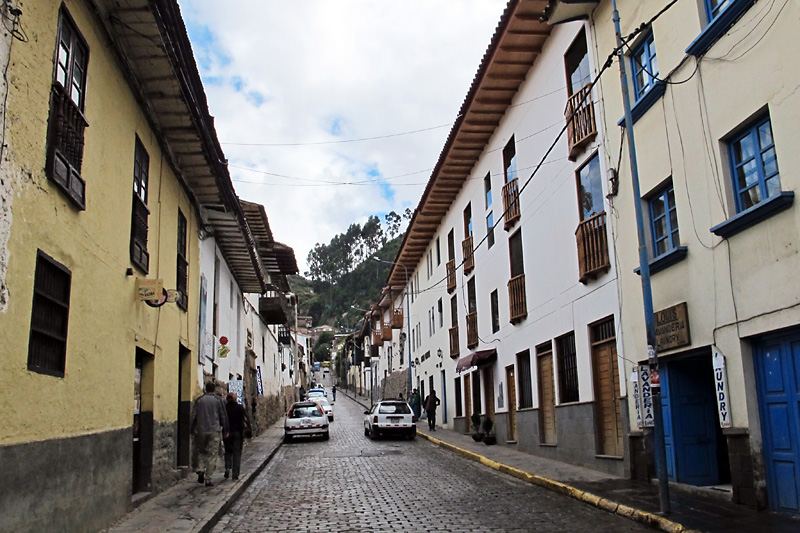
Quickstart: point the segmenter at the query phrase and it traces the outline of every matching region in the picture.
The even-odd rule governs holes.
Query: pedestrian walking
[[[220,431],[224,438],[228,433],[228,420],[223,402],[214,393],[216,388],[214,382],[208,382],[205,387],[205,394],[196,400],[192,413],[190,429],[195,435],[195,444],[198,449],[198,482],[203,483],[207,486],[213,486],[211,478],[216,468],[217,456],[221,442]]]
[[[333,401],[335,402],[336,398],[336,392],[337,390],[335,385],[333,385],[332,388]]]
[[[410,405],[415,416],[419,419],[421,412],[421,401],[420,394],[418,389],[414,389],[412,395]]]
[[[226,411],[229,426],[228,437],[224,439],[225,451],[225,472],[224,477],[227,478],[232,475],[232,479],[236,480],[239,478],[244,435],[245,429],[250,428],[250,422],[244,407],[238,403],[236,394],[232,392],[227,394]]]
[[[299,395],[300,401],[304,401],[306,396],[306,391],[302,385],[301,384],[299,391]]]
[[[427,414],[429,428],[431,431],[435,431],[435,424],[436,410],[440,403],[440,399],[436,395],[435,390],[432,390],[430,394],[426,397],[425,402],[425,410]]]

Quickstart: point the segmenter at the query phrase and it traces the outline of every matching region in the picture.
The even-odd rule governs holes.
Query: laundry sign
[[[640,379],[641,407],[642,427],[654,427],[654,422],[653,401],[651,383],[650,384],[651,376],[649,365],[640,365],[638,374]]]
[[[691,344],[690,336],[688,315],[686,301],[674,306],[655,312],[656,344],[656,348],[658,352],[668,350]]]
[[[728,428],[732,427],[730,399],[729,394],[727,380],[727,375],[725,361],[725,357],[715,346],[712,347],[713,353],[713,363],[715,390],[715,395],[717,400],[720,428]]]

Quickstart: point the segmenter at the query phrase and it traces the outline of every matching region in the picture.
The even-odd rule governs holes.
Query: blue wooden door
[[[662,416],[663,420],[667,466],[668,479],[671,481],[676,481],[676,468],[675,463],[674,440],[672,428],[672,412],[671,405],[669,365],[663,363],[659,365],[659,371],[661,387]]]
[[[716,407],[715,403],[713,373],[710,357],[702,356],[661,365],[662,401],[668,476],[670,480],[697,486],[705,486],[719,483],[719,474],[717,456]]]
[[[800,515],[800,335],[767,338],[756,345],[755,359],[759,404],[767,479],[768,500],[771,509]]]
[[[701,356],[675,363],[671,390],[673,394],[673,428],[677,466],[676,477],[678,482],[699,486],[707,486],[719,483],[719,476],[717,454],[717,436],[716,427],[718,423],[711,357]]]

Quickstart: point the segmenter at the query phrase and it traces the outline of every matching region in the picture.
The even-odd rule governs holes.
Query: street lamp
[[[406,310],[407,326],[408,354],[408,360],[409,364],[408,369],[408,394],[410,394],[412,390],[412,378],[411,355],[411,339],[410,310],[408,276],[407,268],[403,263],[387,261],[381,259],[377,257],[373,257],[374,260],[383,263],[393,265],[398,265],[404,267],[405,279],[405,290]]]

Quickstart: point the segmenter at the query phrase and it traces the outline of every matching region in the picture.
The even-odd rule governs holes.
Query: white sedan
[[[310,401],[313,401],[320,405],[326,415],[331,423],[334,419],[333,407],[327,399],[323,398],[314,398]]]
[[[364,412],[364,434],[372,439],[380,435],[400,435],[412,439],[416,437],[416,419],[408,403],[401,399],[384,399],[373,405],[371,410]]]
[[[285,427],[284,442],[289,442],[296,436],[306,435],[310,436],[315,435],[320,435],[325,440],[329,440],[329,423],[328,418],[323,411],[320,405],[312,401],[295,402],[286,414],[284,426]]]

